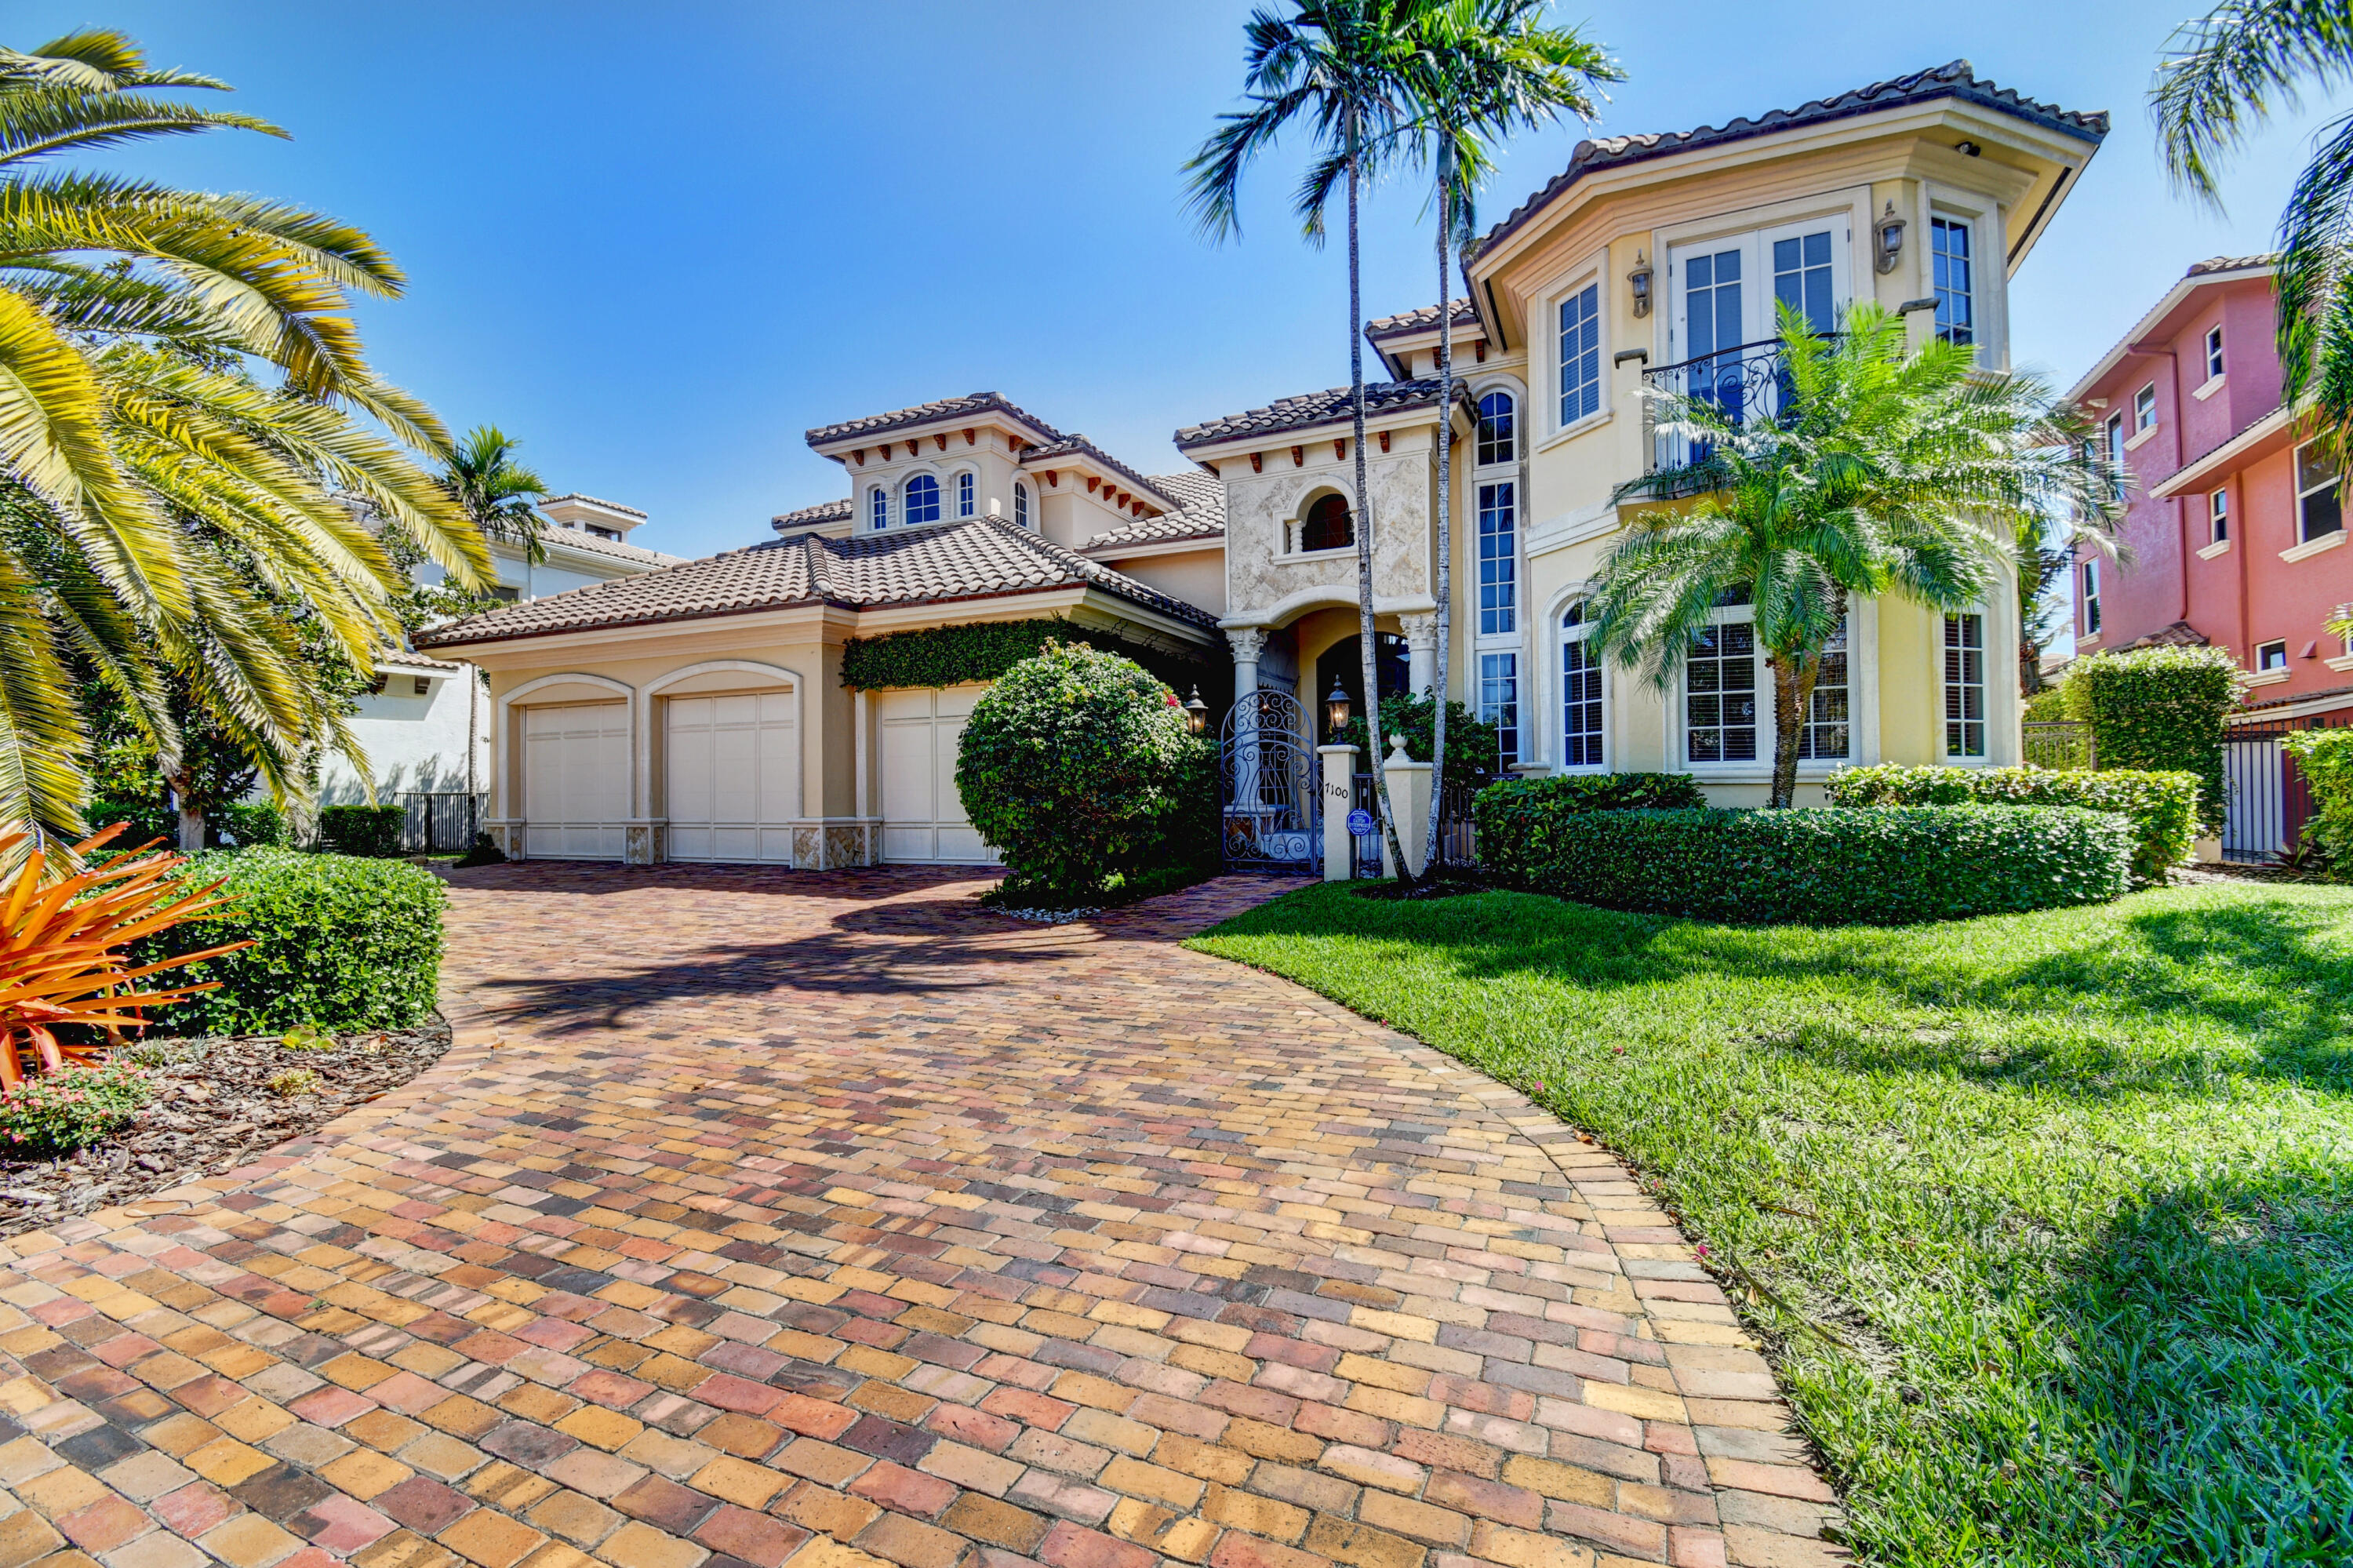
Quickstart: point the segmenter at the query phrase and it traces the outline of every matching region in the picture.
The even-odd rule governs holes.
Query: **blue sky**
[[[1256,175],[1240,244],[1208,245],[1183,214],[1178,166],[1240,91],[1241,0],[1031,0],[1007,7],[951,0],[633,5],[486,0],[325,6],[240,0],[14,0],[6,41],[25,47],[78,25],[120,26],[157,58],[234,82],[233,105],[289,128],[290,143],[236,133],[94,157],[99,164],[311,205],[368,228],[408,270],[408,296],[364,311],[376,363],[459,425],[500,423],[553,483],[647,509],[643,543],[690,555],[755,541],[772,513],[839,495],[837,469],[805,449],[807,426],[989,387],[1154,472],[1180,466],[1168,440],[1176,426],[1346,379],[1343,252],[1304,247],[1283,207],[1301,160],[1287,148]],[[1688,0],[1675,6],[1567,4],[1556,12],[1610,45],[1631,74],[1606,106],[1599,133],[1676,130],[1763,111],[1957,58],[2036,98],[2115,115],[2111,138],[2012,287],[2016,358],[2072,380],[2197,257],[2263,249],[2316,115],[2274,129],[2237,164],[2230,214],[2218,219],[2167,192],[2143,104],[2156,55],[2181,12],[2123,0],[1990,0],[1923,6],[1855,0],[1772,6]],[[1418,190],[1376,192],[1366,238],[1366,308],[1376,315],[1428,302],[1436,285]],[[1511,143],[1484,206],[1493,219],[1560,169],[1580,131],[1567,128]]]

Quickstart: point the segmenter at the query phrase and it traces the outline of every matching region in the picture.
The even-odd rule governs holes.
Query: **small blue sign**
[[[1351,810],[1347,816],[1346,822],[1349,832],[1356,836],[1367,836],[1375,831],[1375,819],[1369,811],[1359,809]]]

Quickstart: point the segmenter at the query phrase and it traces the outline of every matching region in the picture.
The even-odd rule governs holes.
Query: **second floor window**
[[[1026,482],[1017,482],[1014,488],[1015,524],[1024,528],[1030,526],[1030,497]]]
[[[2210,524],[2211,543],[2227,543],[2229,534],[2228,490],[2217,490],[2210,494]]]
[[[919,474],[911,478],[905,485],[902,521],[908,525],[934,523],[940,520],[941,509],[940,488],[936,480],[929,475]]]
[[[2306,543],[2342,530],[2341,498],[2341,475],[2337,465],[2324,457],[2316,445],[2310,442],[2297,449],[2295,456],[2299,541]]]
[[[1299,550],[1308,552],[1345,547],[1355,543],[1351,516],[1346,500],[1338,494],[1326,494],[1316,501],[1310,508],[1301,528]]]
[[[1479,632],[1482,635],[1508,634],[1516,630],[1516,545],[1515,483],[1505,482],[1478,486],[1478,531],[1480,603]]]
[[[2205,338],[2205,347],[2207,376],[2209,380],[2220,379],[2224,376],[2223,331],[2218,324],[2208,332]]]
[[[1598,412],[1600,406],[1599,285],[1590,285],[1562,302],[1559,310],[1559,343],[1560,425],[1565,428]]]
[[[870,492],[870,508],[871,528],[877,530],[884,529],[888,523],[888,500],[885,492],[879,486]]]
[[[2126,434],[2123,415],[2117,414],[2110,417],[2106,422],[2105,430],[2107,450],[2106,456],[2112,471],[2114,493],[2118,501],[2126,500]]]
[[[955,481],[956,515],[961,518],[973,517],[976,512],[976,476],[968,471],[958,474]]]
[[[2289,663],[2286,641],[2283,641],[2263,643],[2257,648],[2257,672],[2285,671]]]
[[[1496,390],[1479,398],[1475,463],[1482,467],[1514,461],[1516,456],[1515,422],[1515,401],[1510,394]]]
[[[2135,396],[2133,409],[2135,434],[2153,429],[2157,423],[2157,395],[2153,383],[2140,389]]]
[[[2087,559],[2081,566],[2084,630],[2085,636],[2097,635],[2102,628],[2100,591],[2099,561]]]
[[[1965,221],[1935,217],[1931,220],[1932,263],[1936,307],[1936,331],[1938,337],[1960,345],[1974,344],[1973,284],[1971,271],[1970,228]]]
[[[1827,229],[1775,240],[1772,244],[1775,299],[1802,313],[1815,333],[1828,334],[1835,331],[1831,235]]]
[[[1944,692],[1946,753],[1948,758],[1978,758],[1986,756],[1986,689],[1983,616],[1972,613],[1944,618]]]

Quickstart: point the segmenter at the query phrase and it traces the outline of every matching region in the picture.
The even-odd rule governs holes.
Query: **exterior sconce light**
[[[1347,725],[1352,714],[1352,705],[1348,694],[1336,675],[1334,689],[1326,700],[1330,732],[1335,740]]]
[[[1208,723],[1208,708],[1201,698],[1197,685],[1193,688],[1189,700],[1183,705],[1189,732],[1196,736],[1205,734]]]
[[[1649,315],[1651,306],[1652,270],[1645,258],[1638,251],[1638,264],[1627,276],[1633,305],[1633,313],[1638,319]]]
[[[1980,145],[1971,141],[1965,140],[1956,143],[1956,150],[1967,156],[1973,157],[1982,156],[1982,150]]]
[[[1873,239],[1876,270],[1883,274],[1894,271],[1901,256],[1905,221],[1903,217],[1896,216],[1891,200],[1874,228]]]

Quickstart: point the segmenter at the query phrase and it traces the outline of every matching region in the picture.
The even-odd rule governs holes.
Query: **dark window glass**
[[[1487,394],[1479,400],[1475,462],[1481,466],[1511,461],[1515,459],[1515,401],[1509,394],[1498,391]]]
[[[1302,529],[1300,546],[1302,552],[1344,547],[1354,543],[1352,519],[1345,498],[1336,494],[1328,494],[1320,498],[1311,506]]]

